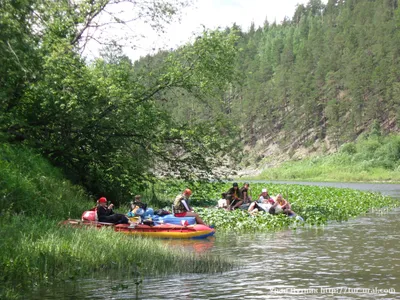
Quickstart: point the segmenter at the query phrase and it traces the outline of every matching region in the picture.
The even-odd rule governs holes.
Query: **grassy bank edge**
[[[0,217],[1,250],[0,257],[0,280],[1,284],[0,293],[0,299],[19,299],[36,286],[44,286],[58,282],[72,281],[84,278],[107,278],[111,275],[113,279],[132,279],[132,282],[140,282],[144,276],[164,276],[170,274],[193,273],[216,273],[235,268],[235,264],[225,258],[207,253],[199,254],[177,248],[171,248],[160,240],[132,237],[116,232],[110,229],[78,228],[59,226],[57,221],[50,220],[42,216],[38,217],[26,217],[22,215],[4,215]]]
[[[109,273],[121,274],[125,277],[143,273],[155,275],[185,272],[220,272],[235,266],[229,261],[220,257],[208,255],[201,256],[175,249],[171,249],[159,241],[128,237],[108,230],[81,230],[70,228],[60,228],[57,223],[68,218],[80,218],[83,211],[93,207],[96,200],[85,192],[80,186],[74,185],[65,178],[61,171],[53,166],[37,152],[22,145],[14,145],[4,143],[0,145],[0,215],[0,246],[1,250],[0,255],[0,299],[18,299],[28,290],[36,286],[41,286],[58,281],[73,280]],[[127,207],[118,209],[124,213]]]
[[[272,180],[309,181],[355,182],[394,183],[400,183],[400,135],[391,134],[391,135],[370,134],[359,137],[357,141],[344,144],[339,148],[337,152],[332,154],[318,155],[301,159],[287,161],[276,167],[267,168],[263,170],[260,175],[256,176],[247,177],[247,179]]]

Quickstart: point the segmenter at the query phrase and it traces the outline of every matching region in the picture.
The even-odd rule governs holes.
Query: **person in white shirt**
[[[270,196],[268,193],[268,189],[264,188],[259,196],[258,200],[251,203],[248,209],[248,212],[261,211],[269,212],[269,209],[273,206],[275,202]]]

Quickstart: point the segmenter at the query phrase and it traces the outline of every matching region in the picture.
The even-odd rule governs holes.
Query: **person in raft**
[[[136,199],[129,204],[131,204],[131,208],[129,212],[127,214],[128,217],[140,216],[144,218],[154,215],[154,211],[153,208],[148,208],[146,203],[142,202],[141,197],[141,195],[136,195],[134,199]]]
[[[174,216],[177,217],[195,217],[196,223],[206,225],[203,221],[198,214],[193,211],[189,204],[189,199],[193,192],[189,189],[185,189],[183,193],[178,195],[175,199],[174,201],[173,208]]]
[[[226,209],[228,206],[227,194],[226,193],[222,193],[221,195],[221,199],[219,199],[217,203],[218,203],[217,206],[218,208],[222,208]]]
[[[246,182],[242,187],[240,190],[241,196],[242,194],[243,203],[246,204],[250,204],[252,199],[250,195],[249,194],[249,186],[250,184]]]
[[[147,208],[147,204],[142,202],[141,197],[141,195],[137,195],[134,197],[134,201],[131,202],[131,211],[135,212],[138,208],[142,208],[145,212]]]
[[[108,207],[107,204],[107,200],[105,197],[101,197],[98,201],[97,211],[98,221],[101,222],[111,223],[118,224],[129,224],[129,220],[128,219],[125,215],[121,214],[115,214],[113,211],[114,204],[113,206],[112,202]]]
[[[289,216],[296,216],[296,213],[291,210],[291,206],[289,202],[283,198],[284,197],[280,194],[277,194],[276,198],[275,196],[275,204],[271,206],[270,213],[275,214],[273,213],[278,213],[277,209],[281,209],[283,213],[284,213]]]
[[[262,189],[262,193],[259,196],[258,200],[251,203],[248,209],[248,212],[252,212],[256,209],[259,211],[264,211],[269,212],[269,210],[275,203],[275,202],[270,196],[267,189]]]
[[[238,186],[238,183],[234,182],[233,185],[226,193],[227,194],[228,206],[227,210],[233,210],[240,207],[243,203],[242,196],[240,190]]]

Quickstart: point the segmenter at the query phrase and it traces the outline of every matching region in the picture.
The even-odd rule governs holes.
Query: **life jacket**
[[[187,210],[183,203],[182,204],[182,200],[189,201],[182,195],[178,195],[175,199],[173,205],[173,212],[176,213],[180,213],[187,212]],[[189,205],[188,202],[187,204]]]

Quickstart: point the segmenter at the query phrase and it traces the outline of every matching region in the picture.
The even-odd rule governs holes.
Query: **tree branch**
[[[18,56],[12,48],[12,47],[7,39],[7,44],[11,52],[15,57],[17,61],[18,66],[20,66],[20,67],[24,72],[25,74],[28,73],[28,69],[27,71],[22,65],[18,57]]]
[[[83,27],[75,36],[71,42],[71,45],[73,45],[77,42],[78,42],[81,37],[85,31],[89,26],[95,17],[104,10],[105,7],[109,4],[110,0],[106,0],[97,10],[95,9],[93,10],[88,14],[87,19]]]

